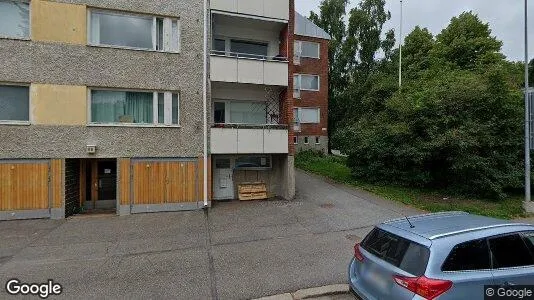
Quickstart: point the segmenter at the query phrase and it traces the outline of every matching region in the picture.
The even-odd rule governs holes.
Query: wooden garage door
[[[30,210],[39,209],[49,209],[49,163],[45,161],[42,162],[23,163],[21,162],[0,162],[0,211]]]
[[[154,204],[195,202],[199,199],[198,192],[198,165],[197,161],[132,161],[132,201],[134,205],[139,204]]]

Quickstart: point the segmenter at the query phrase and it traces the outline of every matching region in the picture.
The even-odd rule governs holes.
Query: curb
[[[326,296],[332,295],[345,294],[349,293],[349,288],[348,284],[335,284],[337,285],[332,285],[312,288],[302,289],[292,293],[287,293],[276,295],[255,299],[256,300],[295,300],[308,299]]]

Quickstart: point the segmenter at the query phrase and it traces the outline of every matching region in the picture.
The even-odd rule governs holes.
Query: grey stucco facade
[[[159,91],[176,91],[180,93],[180,128],[132,127],[50,126],[34,125],[22,126],[0,125],[0,139],[2,143],[0,150],[0,159],[13,158],[71,158],[88,157],[85,146],[94,143],[98,148],[97,154],[89,157],[197,157],[202,154],[203,139],[203,1],[151,1],[133,0],[107,1],[85,0],[83,1],[55,1],[76,4],[84,4],[90,7],[180,18],[181,31],[180,44],[180,53],[163,53],[152,51],[121,49],[63,43],[26,40],[0,39],[0,81],[5,83],[75,85],[91,88],[104,88]]]

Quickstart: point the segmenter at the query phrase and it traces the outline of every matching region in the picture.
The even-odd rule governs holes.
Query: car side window
[[[490,269],[491,264],[488,244],[486,239],[480,239],[459,244],[454,247],[442,266],[442,271],[468,271]]]
[[[526,242],[519,233],[490,238],[489,239],[490,250],[493,256],[493,268],[506,268],[527,266],[534,265],[534,259],[528,247]]]
[[[534,232],[526,232],[522,234],[524,240],[527,245],[527,246],[530,250],[533,256],[534,254]]]

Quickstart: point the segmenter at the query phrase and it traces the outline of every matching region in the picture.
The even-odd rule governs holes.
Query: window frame
[[[87,126],[94,127],[154,127],[177,128],[181,128],[181,93],[178,91],[159,91],[147,90],[125,89],[104,88],[96,87],[87,87]],[[152,101],[153,113],[152,123],[129,123],[111,122],[113,123],[105,122],[94,122],[92,119],[92,91],[103,91],[126,92],[153,93]],[[178,95],[178,124],[172,124],[172,98],[173,94]],[[158,95],[164,92],[164,123],[159,123],[159,100]],[[167,123],[169,119],[171,123]]]
[[[97,8],[87,7],[87,45],[94,47],[111,48],[141,51],[145,51],[163,53],[181,53],[182,36],[181,27],[181,21],[179,17],[164,16],[131,12],[127,12]],[[99,42],[97,43],[93,42],[92,35],[93,30],[92,23],[92,12],[110,15],[121,16],[128,16],[147,19],[152,19],[151,35],[152,45],[152,49],[146,48],[106,44]],[[163,19],[163,49],[168,43],[170,50],[158,50],[157,31],[157,19]],[[177,28],[178,40],[177,49],[172,49],[172,25],[173,21],[177,21]],[[167,28],[169,40],[165,41],[165,28]]]
[[[0,86],[24,87],[28,87],[28,109],[29,107],[28,115],[28,119],[27,121],[21,120],[0,120],[0,125],[18,125],[27,126],[32,124],[33,122],[32,107],[32,88],[31,84],[27,83],[20,83],[4,82],[0,82]]]
[[[321,58],[321,44],[316,42],[300,40],[295,40],[294,50],[295,49],[300,49],[300,53],[297,54],[302,58],[319,59]],[[302,51],[304,43],[314,44],[317,45],[317,55],[316,57],[303,55],[303,51]],[[300,46],[297,46],[297,44],[300,44]]]
[[[294,110],[297,110],[297,115],[295,116],[294,114],[294,118],[295,118],[297,123],[302,124],[321,124],[321,108],[319,107],[294,107]],[[312,110],[316,110],[317,112],[318,118],[317,122],[303,122],[302,119],[302,110],[304,110],[305,109]]]
[[[32,39],[32,17],[31,19],[32,14],[32,10],[30,0],[18,0],[15,2],[19,2],[28,4],[28,30],[29,32],[27,37],[19,37],[4,35],[0,34],[0,39],[7,39],[16,40],[31,41]],[[4,2],[12,2],[8,0],[7,0]]]
[[[319,135],[318,137],[317,135],[315,138],[315,143],[316,145],[320,145],[321,144],[320,139]]]
[[[321,81],[320,75],[311,74],[307,74],[295,73],[293,79],[293,83],[294,87],[293,90],[318,92],[320,91]],[[317,79],[317,89],[308,89],[302,88],[302,78],[303,76],[307,76],[316,77]],[[298,84],[298,89],[297,86],[297,82]]]
[[[299,143],[299,137],[297,136],[293,136],[293,141],[294,145],[298,145]]]

